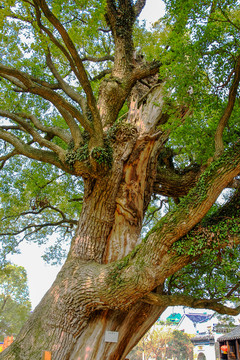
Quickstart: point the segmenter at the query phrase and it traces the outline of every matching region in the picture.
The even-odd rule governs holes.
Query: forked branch
[[[95,134],[98,134],[99,138],[103,139],[103,131],[100,117],[95,98],[92,90],[91,85],[84,67],[81,59],[73,42],[68,34],[66,30],[57,17],[52,13],[47,4],[45,0],[33,0],[36,7],[42,10],[47,19],[54,27],[60,35],[75,65],[78,70],[78,79],[87,97],[87,103],[92,115],[93,121],[93,126]]]
[[[50,51],[46,54],[46,62],[50,70],[58,82],[60,87],[69,97],[80,105],[83,111],[84,111],[86,107],[86,103],[85,99],[68,84],[61,76],[57,70],[52,60],[51,56]]]
[[[49,205],[44,206],[37,210],[30,210],[20,213],[15,216],[6,217],[0,220],[3,221],[9,219],[15,220],[19,220],[21,218],[25,216],[38,216],[42,213],[47,210],[51,210],[57,214],[61,216],[61,219],[40,223],[35,222],[31,222],[27,225],[17,230],[11,229],[5,232],[0,232],[0,236],[14,236],[22,234],[26,233],[25,234],[24,238],[25,237],[32,234],[33,233],[39,232],[41,229],[49,227],[56,227],[63,226],[67,224],[71,226],[77,225],[78,221],[74,219],[71,219],[67,218],[66,214],[58,208],[49,204]]]
[[[24,129],[25,129],[27,133],[31,135],[33,140],[39,144],[41,146],[48,148],[57,154],[59,158],[62,162],[64,162],[65,156],[65,152],[62,148],[50,141],[43,137],[31,126],[29,122],[28,122],[23,118],[15,114],[5,111],[0,110],[0,116],[2,116],[8,118],[12,120],[18,124]]]
[[[79,110],[71,104],[59,94],[53,90],[47,87],[40,85],[33,81],[29,75],[19,70],[0,64],[0,76],[10,81],[15,85],[19,87],[23,92],[27,92],[38,95],[43,98],[52,103],[58,110],[68,125],[75,143],[78,144],[82,141],[81,132],[77,123],[75,119],[79,121],[80,123],[89,134],[93,134],[93,129],[90,122],[86,120]]]
[[[36,148],[25,143],[16,136],[12,134],[5,130],[0,129],[0,139],[1,139],[13,145],[14,149],[14,154],[15,152],[18,154],[23,155],[29,158],[37,160],[43,162],[52,164],[65,171],[69,173],[72,173],[71,169],[66,166],[58,157],[56,153],[52,151],[42,150]]]

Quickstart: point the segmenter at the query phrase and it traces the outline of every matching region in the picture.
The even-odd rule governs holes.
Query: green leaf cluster
[[[226,107],[229,91],[232,81],[231,75],[239,52],[239,2],[231,1],[214,2],[210,1],[198,2],[191,0],[186,1],[182,7],[182,0],[165,0],[167,11],[165,17],[159,21],[158,28],[161,46],[164,50],[161,55],[162,66],[160,68],[160,78],[166,82],[166,111],[170,117],[166,127],[172,129],[169,145],[176,150],[175,162],[180,167],[192,163],[203,163],[213,154],[214,148],[213,140],[217,125]],[[231,125],[224,131],[224,142],[228,144],[239,135],[239,124],[238,120],[239,106],[237,102],[231,117]],[[172,109],[184,104],[189,109],[190,114],[180,127],[177,113]],[[164,40],[162,33],[166,28]]]

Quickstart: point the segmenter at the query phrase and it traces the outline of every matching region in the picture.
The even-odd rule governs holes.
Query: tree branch
[[[158,169],[158,173],[155,180],[153,189],[154,193],[161,195],[175,198],[182,197],[188,194],[189,190],[193,188],[196,184],[198,179],[201,174],[200,167],[196,168],[190,169],[185,173],[181,174],[173,170],[168,168],[160,167]]]
[[[23,155],[29,158],[37,160],[43,162],[52,164],[71,174],[74,172],[58,159],[57,155],[53,152],[42,150],[40,150],[29,145],[24,143],[24,142],[14,135],[6,131],[0,129],[0,139],[1,139],[13,145],[15,149],[14,149],[18,154]]]
[[[240,56],[238,56],[235,67],[235,73],[234,77],[233,82],[230,88],[227,106],[220,120],[216,130],[215,139],[215,157],[217,157],[222,154],[222,153],[224,149],[223,139],[222,138],[223,132],[232,113],[234,105],[240,80]]]
[[[72,138],[69,132],[66,130],[55,126],[51,127],[46,126],[41,123],[35,115],[28,114],[24,113],[17,114],[25,119],[29,119],[36,128],[41,131],[46,133],[48,136],[52,138],[52,137],[56,136],[63,140],[68,145]],[[0,112],[1,114],[1,110]]]
[[[88,61],[97,63],[99,62],[110,61],[114,61],[114,56],[110,55],[107,55],[103,56],[99,58],[92,56],[86,56],[81,59],[83,61]]]
[[[108,74],[111,74],[112,73],[112,69],[106,69],[104,70],[99,73],[99,74],[92,78],[92,81],[95,81],[100,80]]]
[[[0,128],[4,130],[24,130],[20,127],[15,125],[1,125]],[[1,109],[0,111],[0,116],[1,114]]]
[[[137,80],[141,80],[153,75],[157,74],[161,65],[161,62],[159,61],[154,61],[150,63],[146,63],[140,66],[136,66],[133,71],[132,74],[132,79],[135,83]]]
[[[70,98],[78,103],[81,107],[84,112],[86,107],[86,102],[84,98],[71,87],[70,85],[66,83],[57,70],[52,60],[50,52],[49,51],[46,55],[46,61],[49,68],[54,76],[58,82],[61,88]]]
[[[30,76],[30,79],[34,82],[38,84],[53,90],[59,90],[60,88],[59,84],[58,83],[54,84],[48,83],[47,81],[36,78],[37,77]]]
[[[101,139],[101,143],[103,143],[103,131],[100,117],[98,109],[96,104],[96,100],[93,94],[90,82],[89,82],[87,74],[82,63],[82,61],[76,49],[74,44],[71,39],[64,27],[61,23],[50,10],[45,0],[34,0],[34,4],[38,7],[40,7],[48,20],[54,27],[60,35],[69,52],[70,53],[75,65],[78,70],[79,74],[78,80],[79,80],[87,97],[87,103],[92,115],[95,134],[98,134],[99,142]]]
[[[110,25],[111,29],[114,29],[116,21],[117,11],[115,4],[116,3],[112,0],[107,0],[107,9],[106,7],[107,12],[105,16],[106,16],[107,23]]]
[[[62,220],[55,221],[51,221],[40,223],[41,224],[28,221],[29,224],[23,227],[16,231],[13,229],[7,232],[0,233],[0,236],[10,236],[14,237],[22,234],[24,236],[19,240],[17,246],[21,242],[26,238],[41,231],[43,229],[52,227],[59,228],[59,227],[64,228],[68,225],[67,232],[69,229],[73,229],[73,225],[77,225],[78,221],[73,219],[68,219],[64,213],[59,209],[49,204],[40,208],[39,210],[35,211],[26,211],[19,214],[5,217],[1,219],[2,223],[5,220],[12,219],[18,222],[21,221],[20,218],[25,216],[29,217],[29,215],[37,216],[46,210],[50,209],[56,212],[61,215]]]
[[[16,150],[14,150],[12,151],[6,155],[0,157],[1,164],[0,166],[0,170],[3,168],[7,160],[8,160],[12,157],[18,154]]]
[[[1,221],[5,221],[4,220],[13,218],[18,219],[21,217],[28,215],[38,215],[47,209],[50,209],[60,214],[63,220],[67,223],[77,225],[78,223],[78,221],[73,219],[67,219],[67,218],[64,212],[58,208],[49,204],[42,207],[38,210],[37,211],[31,210],[25,211],[19,214],[15,215],[7,216],[1,219]],[[8,235],[11,233],[6,233],[4,234],[0,234],[1,235]],[[22,233],[25,230],[21,230]],[[15,233],[12,235],[16,235],[16,233]],[[36,226],[34,225],[29,225],[32,226]]]
[[[25,73],[19,70],[8,67],[0,64],[0,75],[5,78],[15,83],[14,79],[18,80],[17,81],[17,85],[25,92],[29,92],[38,95],[47,100],[51,102],[58,110],[62,115],[69,127],[73,138],[78,144],[81,140],[81,133],[79,128],[74,118],[78,120],[84,128],[89,134],[93,134],[93,129],[89,121],[87,121],[79,111],[73,105],[68,102],[60,95],[51,89],[39,85],[33,82],[29,76]]]
[[[24,237],[25,238],[30,235],[39,231],[44,228],[49,227],[56,227],[68,223],[66,224],[70,224],[74,223],[70,220],[59,220],[61,221],[54,222],[50,222],[39,224],[33,224],[35,223],[26,226],[18,231],[14,232],[0,233],[0,236],[16,236],[26,232],[28,230],[33,229],[35,230],[31,232],[26,234]]]
[[[154,293],[150,293],[146,295],[140,300],[149,304],[161,306],[187,306],[193,308],[206,309],[210,309],[216,311],[221,314],[226,314],[234,316],[238,315],[240,312],[240,306],[233,308],[226,306],[217,300],[213,299],[200,299],[189,296],[183,295],[161,295]]]
[[[45,139],[36,131],[35,131],[33,127],[21,117],[18,115],[4,111],[0,110],[0,116],[6,117],[21,125],[26,131],[26,132],[30,134],[35,142],[44,147],[46,147],[55,152],[58,156],[62,163],[64,163],[65,159],[65,151],[60,147],[52,142]]]
[[[69,62],[71,68],[74,73],[79,80],[80,76],[77,69],[71,56],[67,50],[58,40],[48,28],[42,24],[41,19],[41,12],[39,8],[36,4],[31,4],[35,9],[37,21],[40,30],[41,30],[45,33],[46,33],[49,38],[53,44],[57,47],[66,58]]]
[[[113,1],[107,1],[106,12],[106,17],[107,23],[110,27],[114,39],[115,47],[114,61],[113,72],[113,76],[119,79],[123,79],[129,77],[132,71],[134,45],[133,44],[133,25],[136,19],[134,8],[132,2],[129,0],[120,0],[117,4]]]
[[[239,31],[240,31],[240,27],[238,26],[236,25],[238,24],[233,23],[226,13],[222,8],[220,5],[219,7],[224,17],[226,18],[227,22],[228,22]]]
[[[155,209],[148,214],[147,215],[143,224],[143,226],[145,226],[149,224],[152,220],[154,218],[154,214],[162,209],[164,203],[168,202],[167,201],[166,199],[162,199],[160,202],[160,205]]]
[[[134,7],[136,18],[140,15],[146,3],[146,0],[138,0],[135,5]]]

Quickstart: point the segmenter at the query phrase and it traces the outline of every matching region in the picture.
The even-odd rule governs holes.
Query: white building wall
[[[216,359],[215,350],[215,346],[214,344],[208,345],[198,345],[194,346],[194,360],[215,360]],[[204,358],[203,356],[201,359],[200,355],[201,353],[205,355],[205,359]]]
[[[193,323],[188,317],[184,317],[177,326],[177,330],[182,331],[183,331],[188,334],[196,334],[196,328]]]
[[[199,332],[199,334],[206,333],[206,334],[212,331],[213,327],[213,323],[214,324],[217,322],[215,317],[213,317],[209,320],[201,323],[198,323],[194,324],[188,317],[184,315],[177,326],[176,327],[177,330],[184,331],[185,333],[190,334],[197,335]]]
[[[202,333],[208,333],[208,331],[212,331],[213,327],[213,326],[216,322],[216,320],[214,317],[212,318],[211,319],[207,321],[202,323],[198,323],[196,324],[196,328],[197,332]]]

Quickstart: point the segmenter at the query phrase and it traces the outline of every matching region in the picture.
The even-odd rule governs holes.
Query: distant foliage
[[[30,314],[31,306],[29,299],[29,293],[27,283],[27,277],[25,269],[23,267],[14,265],[8,263],[5,267],[0,269],[0,335],[0,341],[3,341],[4,337],[12,335],[16,336],[24,323],[27,319]]]
[[[131,360],[142,360],[144,352],[145,359],[149,359],[151,357],[157,360],[172,358],[176,360],[193,360],[193,346],[190,339],[190,335],[177,330],[174,330],[166,325],[165,327],[159,327],[149,331],[140,341],[137,345],[131,352],[127,357]]]

